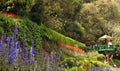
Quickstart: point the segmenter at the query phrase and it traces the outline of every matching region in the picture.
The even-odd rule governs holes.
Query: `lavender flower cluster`
[[[8,65],[6,70],[3,69],[3,67],[0,67],[0,71],[7,71],[5,70],[10,71],[59,71],[60,66],[59,65],[60,59],[59,55],[58,57],[56,52],[52,52],[49,54],[48,54],[44,52],[40,51],[40,52],[42,52],[37,54],[36,50],[33,48],[34,44],[34,42],[31,43],[31,46],[29,52],[26,47],[25,49],[25,40],[23,40],[21,44],[20,40],[19,42],[16,37],[17,37],[18,26],[16,25],[15,24],[14,32],[13,36],[7,36],[6,33],[3,34],[0,41],[0,63],[3,62],[5,62],[2,64],[6,63]]]
[[[17,41],[16,34],[17,36],[18,27],[16,24],[14,30],[14,35],[12,36],[8,36],[7,38],[6,33],[3,34],[0,41],[0,58],[3,58],[4,56],[4,62],[8,63],[12,65],[13,65],[17,62],[19,58],[21,58],[21,62],[28,63],[30,65],[34,64],[35,62],[36,50],[31,46],[30,50],[28,53],[27,49],[26,49],[24,44],[23,43],[21,48],[20,41]]]

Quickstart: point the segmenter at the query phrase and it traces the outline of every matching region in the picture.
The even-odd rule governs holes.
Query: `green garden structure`
[[[109,47],[104,45],[100,45],[98,51],[101,52],[107,51],[110,52],[114,52],[115,50],[115,49],[114,45],[110,45]]]
[[[98,46],[98,52],[102,54],[104,54],[105,58],[104,62],[107,64],[111,63],[109,62],[112,61],[113,55],[115,52],[115,46],[113,44],[108,46],[108,41],[111,41],[109,40],[113,38],[107,35],[103,35],[105,36],[100,37],[100,39],[105,39],[101,41],[104,41],[106,43],[102,43],[102,44]]]

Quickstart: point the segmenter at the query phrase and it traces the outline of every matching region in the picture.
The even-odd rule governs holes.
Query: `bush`
[[[19,19],[3,16],[5,15],[0,14],[0,21],[2,32],[0,33],[5,33],[10,36],[11,35],[13,35],[13,29],[16,23],[18,26],[17,39],[19,39],[21,41],[24,39],[26,43],[25,45],[27,46],[31,45],[31,42],[34,41],[36,45],[35,46],[35,47],[40,46],[41,41],[42,43],[41,31],[40,27],[35,23],[31,21],[27,18],[17,18]]]
[[[84,68],[80,68],[75,66],[76,67],[72,67],[72,68],[68,70],[71,71],[85,71],[85,69]]]
[[[46,33],[48,37],[49,34],[49,39],[54,40],[59,42],[63,42],[67,44],[73,45],[73,47],[76,43],[77,44],[79,48],[86,49],[87,48],[85,44],[72,39],[72,38],[67,37],[51,29],[47,28],[45,29],[48,30],[48,33]]]

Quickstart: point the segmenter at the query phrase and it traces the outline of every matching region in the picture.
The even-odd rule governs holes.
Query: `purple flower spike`
[[[0,57],[1,55],[3,50],[2,45],[2,40],[0,40]]]
[[[34,41],[32,41],[32,46],[34,46]]]
[[[31,66],[34,62],[35,64],[35,59],[36,51],[31,47],[30,50],[30,54],[29,63]],[[35,54],[34,55],[34,53],[35,53]]]
[[[18,56],[19,54],[19,49],[17,47],[15,50],[15,58],[16,56],[15,60]]]
[[[14,63],[16,58],[15,55],[15,48],[11,47],[10,50],[10,63],[13,64]]]
[[[21,48],[20,47],[20,41],[17,41],[16,44],[17,49]]]
[[[7,37],[6,41],[8,48],[10,45],[11,41],[11,37]]]
[[[36,51],[32,46],[30,49],[30,54],[35,57],[36,55]]]
[[[65,68],[65,66],[63,65],[61,65],[61,68]]]
[[[30,51],[31,56],[33,53],[33,48],[31,46]]]
[[[0,48],[2,48],[2,40],[0,40]]]
[[[33,51],[34,57],[35,57],[37,53],[35,49]]]

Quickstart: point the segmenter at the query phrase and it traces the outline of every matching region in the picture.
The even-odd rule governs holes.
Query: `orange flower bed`
[[[75,51],[82,52],[86,52],[82,49],[78,48],[74,46],[72,46],[68,44],[66,44],[62,42],[60,42],[60,45],[70,49]]]
[[[19,18],[21,17],[13,13],[10,13],[4,12],[3,15],[9,17],[15,18]]]

